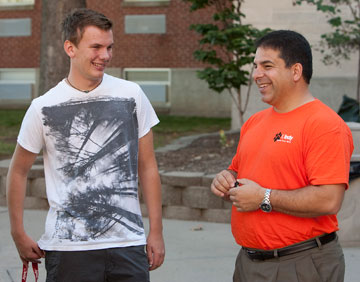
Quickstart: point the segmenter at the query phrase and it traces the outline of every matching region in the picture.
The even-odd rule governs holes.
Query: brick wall
[[[148,7],[131,7],[123,5],[123,1],[115,0],[87,0],[88,7],[99,11],[103,13],[113,20],[114,24],[114,37],[115,41],[113,61],[110,67],[143,67],[192,68],[201,67],[202,65],[194,59],[192,53],[198,46],[198,37],[195,32],[189,30],[189,24],[197,22],[211,20],[211,10],[189,13],[189,4],[185,3],[181,0],[171,0],[168,6]],[[36,0],[34,9],[28,10],[4,10],[0,11],[0,18],[32,18],[32,37],[0,37],[0,68],[16,68],[20,67],[24,68],[39,67],[40,63],[41,14],[41,0]],[[125,15],[152,15],[159,14],[166,15],[166,34],[125,34],[124,29],[124,21]]]
[[[31,26],[31,32],[32,36],[22,37],[0,37],[0,68],[35,68],[40,66],[40,45],[41,23],[41,1],[35,1],[35,5],[33,9],[27,10],[0,10],[0,19],[27,18],[31,18],[32,25]]]

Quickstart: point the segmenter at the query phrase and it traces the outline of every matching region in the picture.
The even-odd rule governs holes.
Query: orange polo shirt
[[[237,172],[237,177],[253,180],[263,187],[282,190],[300,189],[309,185],[339,184],[344,182],[348,188],[350,160],[353,149],[353,144],[351,132],[347,125],[335,112],[320,101],[315,100],[287,113],[278,113],[271,107],[252,116],[242,127],[237,152],[228,168]],[[274,211],[266,214],[260,210],[252,212],[238,212],[233,206],[231,224],[234,237],[237,243],[242,246],[266,250],[280,248],[315,237],[324,233],[330,233],[339,229],[336,215],[321,216],[313,218],[298,217]]]

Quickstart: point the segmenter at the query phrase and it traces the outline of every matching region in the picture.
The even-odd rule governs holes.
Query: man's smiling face
[[[254,62],[255,69],[253,74],[253,78],[258,87],[260,92],[262,96],[262,101],[271,105],[277,108],[281,106],[286,100],[293,86],[292,67],[286,67],[285,61],[280,57],[280,51],[269,48],[265,48],[259,47],[256,52]]]
[[[98,83],[101,81],[104,74],[105,68],[110,61],[112,57],[113,35],[112,30],[103,30],[97,27],[93,26],[86,26],[83,35],[80,41],[77,46],[74,46],[74,55],[72,59],[72,67],[75,72],[77,77],[81,79],[90,81],[94,83]]]

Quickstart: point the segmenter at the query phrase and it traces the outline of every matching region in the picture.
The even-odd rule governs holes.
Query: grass
[[[194,117],[185,117],[175,116],[159,115],[160,123],[153,128],[154,136],[154,147],[157,148],[165,145],[170,143],[175,139],[184,136],[218,131],[222,129],[226,130],[230,129],[231,123],[231,118],[216,118]]]
[[[25,110],[0,110],[0,155],[11,155],[15,147],[16,143],[16,139],[18,132],[20,128],[21,122],[25,114]]]
[[[230,127],[230,118],[216,118],[194,117],[183,117],[177,116],[159,115],[160,123],[153,128],[154,136],[154,147],[157,148],[170,143],[175,139],[184,136],[218,131],[222,129],[227,131]],[[0,155],[11,156],[16,144],[16,138],[23,118],[26,110],[0,110]]]

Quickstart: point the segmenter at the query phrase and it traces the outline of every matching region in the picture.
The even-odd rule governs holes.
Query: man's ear
[[[303,72],[303,68],[302,64],[298,63],[296,63],[292,66],[292,70],[294,82],[295,82],[299,81],[302,77]]]
[[[72,41],[66,40],[64,43],[64,49],[67,55],[71,58],[73,58],[75,55],[74,49],[77,47],[71,42]]]

